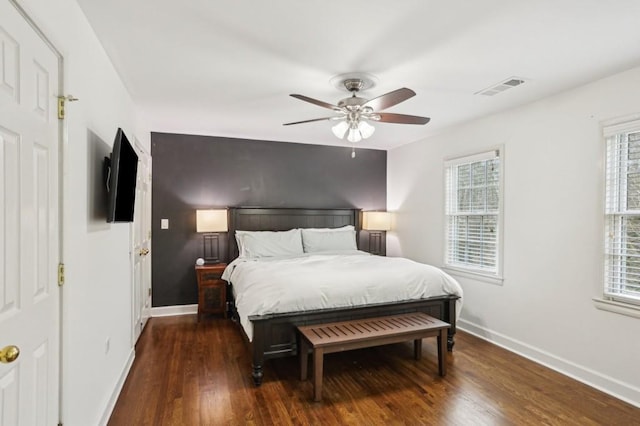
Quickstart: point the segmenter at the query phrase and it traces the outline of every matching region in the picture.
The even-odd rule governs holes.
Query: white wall
[[[398,211],[396,231],[388,236],[388,255],[401,255],[431,264],[442,265],[444,247],[443,158],[472,152],[504,144],[504,284],[500,285],[459,277],[466,297],[458,326],[553,367],[640,406],[640,319],[595,309],[592,298],[601,295],[603,268],[603,178],[604,148],[600,121],[640,112],[640,67],[517,109],[494,115],[446,131],[434,137],[395,149],[388,153],[388,209]]]
[[[63,359],[61,377],[63,389],[62,418],[65,426],[97,425],[106,421],[123,376],[133,358],[131,331],[132,305],[132,284],[130,254],[130,224],[109,225],[104,220],[90,219],[96,207],[96,178],[101,175],[100,152],[96,152],[96,147],[110,151],[117,128],[122,127],[131,139],[136,138],[148,149],[150,145],[150,131],[138,118],[132,100],[76,2],[72,0],[17,0],[64,56],[64,76],[65,92],[79,98],[78,102],[67,104],[67,118],[65,122],[63,196],[63,259],[66,266],[66,282],[62,291]],[[106,339],[111,347],[106,351]]]

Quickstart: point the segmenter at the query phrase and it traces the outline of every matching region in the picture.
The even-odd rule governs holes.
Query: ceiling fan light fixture
[[[349,128],[349,124],[345,121],[341,121],[336,124],[336,125],[332,126],[332,131],[335,136],[340,139],[343,139],[346,133]]]
[[[361,120],[358,124],[358,129],[363,139],[366,139],[373,135],[375,131],[375,127],[371,125],[367,122],[365,120]]]

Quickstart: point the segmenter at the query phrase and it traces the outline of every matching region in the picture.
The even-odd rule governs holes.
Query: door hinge
[[[64,278],[65,280],[64,271],[64,265],[63,263],[59,263],[58,268],[58,285],[61,286],[64,284]]]
[[[58,119],[64,119],[65,117],[65,109],[64,111],[65,103],[65,98],[63,97],[58,97]]]
[[[58,96],[58,119],[64,119],[65,117],[65,102],[67,101],[71,102],[76,101],[79,99],[71,95],[66,95],[68,96]]]
[[[148,288],[148,296],[151,297],[152,295],[152,289],[150,288]]]

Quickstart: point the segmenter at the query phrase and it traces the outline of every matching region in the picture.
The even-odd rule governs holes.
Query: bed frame
[[[248,317],[253,325],[253,341],[250,342],[241,326],[252,355],[252,376],[256,387],[262,383],[264,360],[272,358],[296,355],[299,347],[299,338],[296,331],[297,326],[382,316],[421,311],[450,324],[447,346],[449,351],[453,349],[456,330],[456,302],[459,296],[451,295],[402,302],[364,305],[359,307],[326,309],[298,312],[258,315]],[[252,208],[238,207],[229,209],[229,262],[239,256],[235,235],[235,230],[262,231],[282,231],[294,228],[334,228],[353,224],[357,231],[361,229],[361,211],[357,209],[303,209],[281,208]],[[239,323],[233,297],[234,292],[230,290],[229,304],[232,318]]]

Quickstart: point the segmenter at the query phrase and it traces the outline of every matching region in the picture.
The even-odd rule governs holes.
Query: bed
[[[294,292],[294,286],[275,294],[276,302],[260,303],[262,296],[258,291],[265,291],[270,286],[261,282],[260,276],[270,270],[274,277],[281,276],[283,281],[292,279],[284,273],[290,268],[300,268],[302,264],[335,264],[336,275],[349,277],[358,292],[366,292],[367,283],[360,279],[357,269],[346,273],[351,266],[368,269],[377,267],[372,262],[380,261],[385,262],[380,272],[402,266],[401,262],[411,262],[405,259],[383,258],[359,252],[349,256],[338,253],[321,253],[272,262],[245,264],[244,269],[234,268],[238,263],[239,249],[236,238],[236,231],[287,231],[293,229],[341,228],[352,226],[356,231],[356,242],[359,236],[361,211],[357,209],[300,209],[278,208],[229,208],[229,239],[228,243],[230,266],[225,273],[231,287],[229,304],[232,318],[238,322],[251,351],[252,361],[252,377],[257,387],[262,383],[264,360],[272,358],[296,355],[299,347],[297,326],[421,311],[451,324],[448,334],[448,350],[452,351],[455,341],[457,310],[461,292],[453,289],[457,284],[446,284],[452,288],[444,294],[415,293],[415,288],[410,286],[406,295],[400,291],[393,297],[385,299],[381,295],[390,291],[384,290],[372,292],[372,297],[367,299],[355,299],[342,306],[336,306],[329,301],[315,302],[326,297],[325,293],[314,298],[310,291],[306,300],[296,302],[289,294]],[[241,274],[252,278],[251,285],[246,286],[247,277],[240,281]],[[259,309],[248,308],[257,301],[263,306]],[[246,300],[254,298],[252,304],[247,304]],[[295,275],[299,269],[291,269]],[[284,275],[277,275],[279,270]]]

